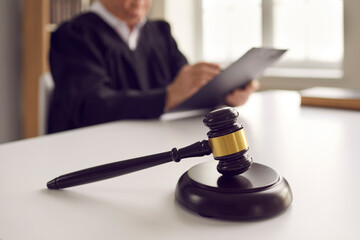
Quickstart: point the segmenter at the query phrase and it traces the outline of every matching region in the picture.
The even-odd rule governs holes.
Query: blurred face
[[[132,27],[138,23],[143,17],[145,17],[149,9],[151,4],[151,0],[100,0],[107,9],[109,11],[117,17],[122,20],[128,23],[129,26]]]

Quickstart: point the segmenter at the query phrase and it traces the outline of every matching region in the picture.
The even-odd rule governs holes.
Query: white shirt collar
[[[95,1],[90,7],[90,11],[95,13],[98,15],[108,24],[115,30],[128,46],[131,50],[135,50],[138,44],[138,41],[140,36],[140,32],[142,28],[146,22],[146,18],[145,17],[136,25],[135,26],[131,32],[127,25],[124,21],[120,20],[117,18],[106,9],[99,1]]]

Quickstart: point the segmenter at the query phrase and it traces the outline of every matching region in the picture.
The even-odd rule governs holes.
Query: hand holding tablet
[[[287,50],[282,49],[264,48],[252,48],[236,61],[211,80],[208,83],[192,96],[170,111],[179,111],[197,109],[211,109],[226,102],[223,101],[230,100],[224,98],[235,89],[244,88],[251,81],[261,76],[265,69],[281,57]]]

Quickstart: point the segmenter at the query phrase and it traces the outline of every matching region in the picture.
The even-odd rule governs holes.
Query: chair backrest
[[[47,126],[48,112],[53,91],[54,87],[54,83],[51,75],[49,72],[42,75],[41,76],[39,80],[39,89],[38,102],[39,114],[38,125],[39,135],[43,135],[47,133]]]

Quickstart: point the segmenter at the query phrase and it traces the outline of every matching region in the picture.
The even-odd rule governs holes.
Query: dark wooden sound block
[[[272,169],[264,165],[254,163],[249,170],[240,175],[229,177],[222,176],[216,169],[217,161],[210,161],[194,166],[182,175],[178,182],[175,192],[175,199],[187,208],[203,216],[226,219],[250,219],[271,217],[285,210],[292,203],[292,193],[289,184],[285,179]]]

